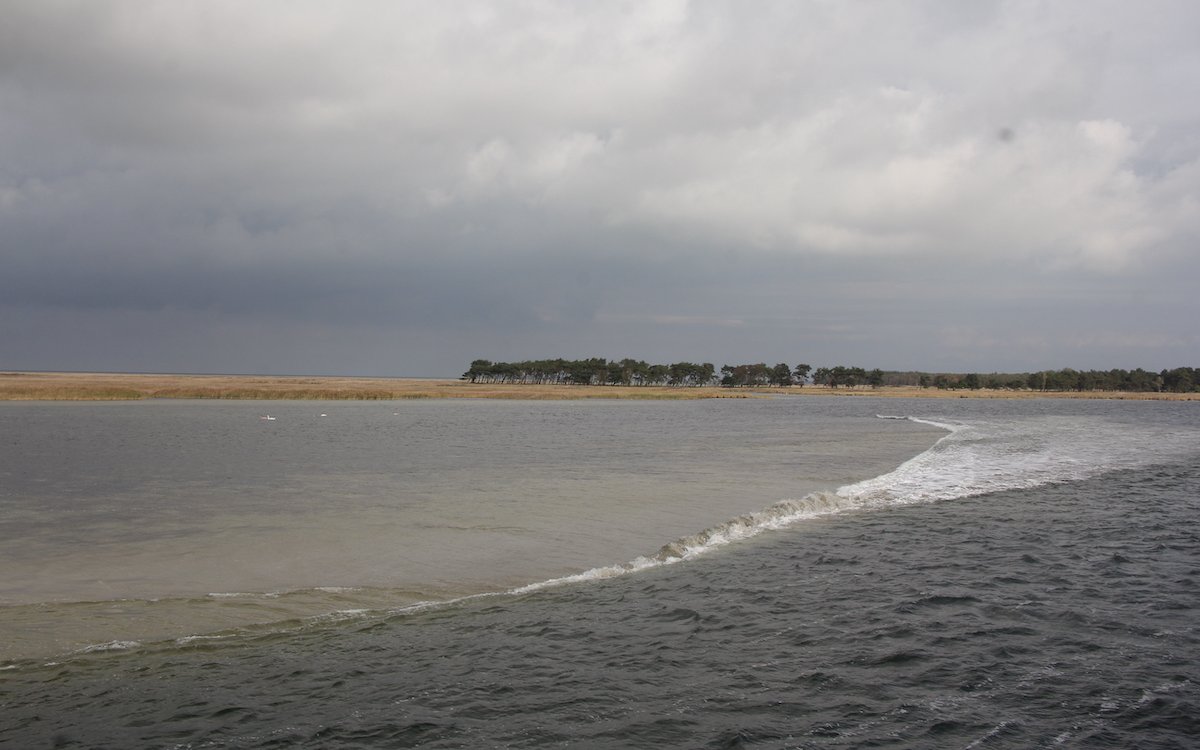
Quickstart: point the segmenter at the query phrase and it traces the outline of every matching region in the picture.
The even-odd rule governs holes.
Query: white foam
[[[998,724],[981,737],[973,741],[965,746],[967,750],[978,747],[990,741],[1005,730],[1012,722],[1005,720]]]
[[[196,642],[225,640],[234,636],[226,634],[212,634],[210,635],[193,635],[177,638],[174,642],[178,645],[187,645]]]
[[[799,521],[842,512],[858,507],[831,493],[814,493],[797,500],[784,500],[758,512],[738,517],[719,525],[668,543],[652,556],[641,556],[624,563],[594,568],[579,573],[522,586],[505,593],[522,594],[560,585],[606,579],[633,573],[651,568],[683,562],[736,542],[754,537],[765,532],[784,528]]]
[[[90,645],[77,650],[75,653],[82,654],[115,651],[123,651],[138,648],[142,646],[141,642],[128,640],[115,640],[109,642]]]
[[[490,597],[526,594],[558,586],[613,578],[692,559],[728,545],[810,519],[847,512],[971,497],[997,491],[1025,488],[1095,476],[1106,471],[1143,465],[1164,456],[1164,446],[1192,446],[1200,435],[1181,435],[1178,429],[1134,427],[1086,417],[1046,417],[966,424],[944,419],[876,415],[883,419],[905,419],[948,431],[932,447],[885,474],[827,492],[817,492],[798,499],[786,499],[753,513],[743,515],[664,545],[655,554],[505,590],[474,594],[440,601],[421,601],[390,609],[349,609],[301,619],[309,624],[414,613]],[[142,644],[129,640],[87,647],[84,652],[136,648]],[[279,593],[224,592],[207,594],[210,598],[277,597]],[[354,587],[319,587],[323,593],[354,592]],[[175,642],[183,643],[215,636],[192,636]],[[1007,726],[1003,722],[977,744]]]
[[[215,599],[237,599],[241,598],[260,599],[275,599],[281,596],[281,592],[210,592],[205,596]]]
[[[1162,430],[1138,428],[1087,417],[1037,417],[999,422],[980,421],[971,425],[950,420],[908,416],[876,415],[883,419],[904,419],[946,430],[948,434],[939,439],[932,447],[885,474],[829,492],[814,493],[799,499],[789,499],[666,544],[654,555],[524,586],[507,593],[519,594],[565,584],[604,579],[688,560],[735,542],[813,518],[851,511],[964,498],[1000,491],[1027,488],[1091,477],[1110,470],[1143,465],[1162,455],[1165,434]],[[1179,433],[1170,433],[1177,445]]]
[[[1089,417],[1037,417],[999,422],[980,421],[967,424],[908,416],[909,420],[942,428],[950,432],[927,451],[911,459],[890,473],[837,489],[837,494],[863,507],[871,507],[941,501],[1090,478],[1111,470],[1134,468],[1164,457],[1170,446],[1181,444],[1179,433],[1152,427],[1126,425]]]

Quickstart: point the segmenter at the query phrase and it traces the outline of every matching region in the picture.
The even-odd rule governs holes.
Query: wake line
[[[507,594],[523,594],[561,585],[616,577],[652,568],[683,562],[725,546],[770,531],[782,529],[805,520],[862,509],[874,504],[878,494],[859,490],[899,473],[906,467],[931,453],[943,442],[966,426],[939,422],[907,416],[875,415],[879,418],[905,420],[937,427],[949,432],[928,449],[891,472],[856,484],[844,486],[833,492],[814,492],[802,498],[782,500],[760,511],[742,515],[692,535],[681,538],[662,546],[655,555],[639,557],[629,562],[595,568],[580,573],[535,583],[510,590]]]
[[[520,595],[565,585],[613,578],[689,560],[735,542],[751,538],[766,532],[785,528],[801,521],[860,509],[870,505],[870,493],[857,492],[855,488],[893,475],[927,455],[965,426],[931,421],[908,416],[888,417],[878,414],[882,418],[903,419],[944,429],[951,433],[942,437],[930,448],[906,462],[894,471],[872,480],[842,487],[833,492],[814,492],[802,498],[782,500],[760,511],[742,515],[694,534],[669,542],[652,555],[639,557],[623,563],[593,568],[579,573],[545,580],[502,591],[476,593],[446,600],[418,602],[388,610],[344,610],[305,619],[306,623],[333,622],[381,614],[386,617],[412,614],[437,608],[453,606],[487,598]]]
[[[370,602],[367,608],[346,609],[243,626],[143,644],[135,641],[113,641],[70,653],[96,658],[113,651],[185,648],[252,638],[273,637],[318,628],[380,623],[395,618],[462,605],[487,598],[520,595],[564,585],[613,578],[692,559],[723,546],[808,519],[847,512],[943,501],[1084,479],[1109,471],[1138,466],[1178,456],[1194,457],[1200,430],[1167,426],[1131,430],[1129,426],[1090,418],[1040,418],[995,422],[983,418],[970,424],[937,421],[909,416],[876,415],[883,419],[900,419],[936,427],[947,431],[931,447],[882,475],[826,492],[817,492],[795,500],[784,500],[663,545],[656,553],[620,563],[500,591],[484,592],[447,599],[387,603],[399,590],[378,591],[386,600]],[[218,601],[240,596],[232,592],[206,597]],[[351,589],[345,590],[354,605],[364,603]],[[14,668],[0,663],[0,669]]]
[[[889,415],[877,414],[875,418],[887,420],[900,420],[937,427],[952,433],[964,429],[966,425],[947,423],[905,415]]]
[[[756,536],[765,532],[784,528],[800,521],[857,509],[862,505],[855,499],[845,498],[834,492],[816,492],[797,500],[783,500],[761,511],[743,515],[696,533],[668,543],[651,556],[643,556],[621,564],[594,568],[580,573],[535,583],[510,590],[507,594],[523,594],[561,585],[616,577],[648,569],[686,561],[730,544]]]
[[[944,442],[966,426],[942,423],[906,416],[876,415],[883,419],[902,419],[946,429],[949,433],[928,449],[889,473],[832,491],[815,492],[798,499],[785,499],[758,511],[742,515],[663,545],[656,553],[622,563],[594,568],[578,573],[545,580],[501,591],[484,592],[441,600],[427,600],[390,608],[347,609],[271,623],[242,626],[206,634],[185,636],[157,642],[117,641],[89,646],[73,651],[72,655],[93,655],[103,652],[168,647],[184,647],[244,636],[259,637],[269,633],[280,634],[312,627],[378,618],[385,619],[455,606],[487,598],[522,595],[565,585],[609,579],[690,560],[733,543],[752,538],[766,532],[783,529],[802,521],[857,510],[876,505],[873,500],[875,493],[859,491],[873,483],[887,480],[932,453]],[[265,595],[257,595],[238,592],[212,593],[203,598],[214,599],[266,596],[277,597],[304,591],[294,590]],[[278,627],[287,622],[291,627]],[[317,587],[325,591],[331,587]]]

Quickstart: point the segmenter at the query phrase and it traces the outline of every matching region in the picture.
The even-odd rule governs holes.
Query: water
[[[187,403],[7,404],[2,411],[5,449],[0,464],[5,512],[0,523],[0,605],[0,659],[53,655],[112,642],[143,642],[205,634],[235,626],[266,625],[347,610],[388,608],[506,590],[655,554],[662,545],[770,504],[886,471],[931,443],[940,430],[875,419],[869,411],[831,409],[829,403],[661,402],[640,403],[440,401],[384,403]]]
[[[354,418],[332,436],[312,405],[270,405],[278,420],[259,422],[249,405],[33,405],[4,410],[4,540],[5,600],[0,625],[11,632],[63,628],[55,638],[27,635],[0,674],[0,745],[73,747],[403,747],[1191,747],[1198,727],[1197,608],[1200,421],[1193,404],[1053,401],[1026,402],[805,399],[673,404],[464,404],[353,405]],[[299,567],[266,572],[212,562],[200,568],[231,584],[220,590],[163,551],[177,542],[231,556],[241,544],[259,564],[290,544]],[[111,436],[98,453],[63,450],[67,420],[97,423],[75,437]],[[82,601],[97,574],[124,570],[122,599]],[[27,557],[56,550],[82,569],[37,577]],[[411,571],[412,543],[421,555],[451,546],[429,580]],[[167,607],[159,638],[121,634],[158,607]],[[460,551],[477,543],[500,552],[455,562]],[[402,528],[422,516],[438,543],[420,546],[425,529]],[[403,542],[391,553],[369,547],[391,535]],[[114,467],[131,446],[146,460]],[[110,547],[134,546],[130,563]],[[371,544],[341,546],[355,532]]]

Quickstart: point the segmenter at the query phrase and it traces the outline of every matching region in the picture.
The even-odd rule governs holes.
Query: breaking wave
[[[798,499],[787,499],[666,544],[653,555],[519,588],[512,593],[521,593],[572,582],[608,578],[650,568],[684,561],[724,546],[806,520],[839,513],[972,497],[991,493],[1086,479],[1111,470],[1132,468],[1170,457],[1169,443],[1163,444],[1167,433],[1151,428],[1137,428],[1092,418],[1035,418],[1027,420],[965,423],[908,416],[880,414],[876,418],[902,420],[933,426],[948,431],[931,448],[902,464],[891,472],[828,492],[817,492]]]
[[[869,511],[918,503],[938,502],[1089,478],[1108,471],[1132,468],[1168,458],[1181,451],[1178,429],[1166,431],[1120,424],[1090,417],[1052,417],[966,423],[906,416],[876,415],[882,419],[903,419],[940,428],[948,433],[927,450],[883,475],[828,491],[815,492],[797,499],[784,499],[758,511],[741,515],[700,531],[668,542],[651,555],[500,591],[472,594],[445,600],[410,600],[399,606],[385,604],[386,590],[375,590],[370,598],[357,589],[330,588],[263,595],[235,592],[208,594],[209,601],[308,596],[316,592],[344,600],[344,607],[322,614],[172,640],[177,647],[265,631],[284,632],[337,622],[391,617],[491,597],[519,595],[567,584],[607,579],[686,561],[728,545],[804,521],[840,513]],[[137,641],[118,641],[87,647],[82,654],[142,647]]]

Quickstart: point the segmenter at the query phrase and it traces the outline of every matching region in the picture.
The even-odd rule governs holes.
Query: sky
[[[1200,366],[1200,8],[1190,0],[1020,2],[980,1],[540,2],[8,0],[0,30],[0,369],[455,377],[474,359],[632,357],[653,362],[776,363],[950,372]]]

